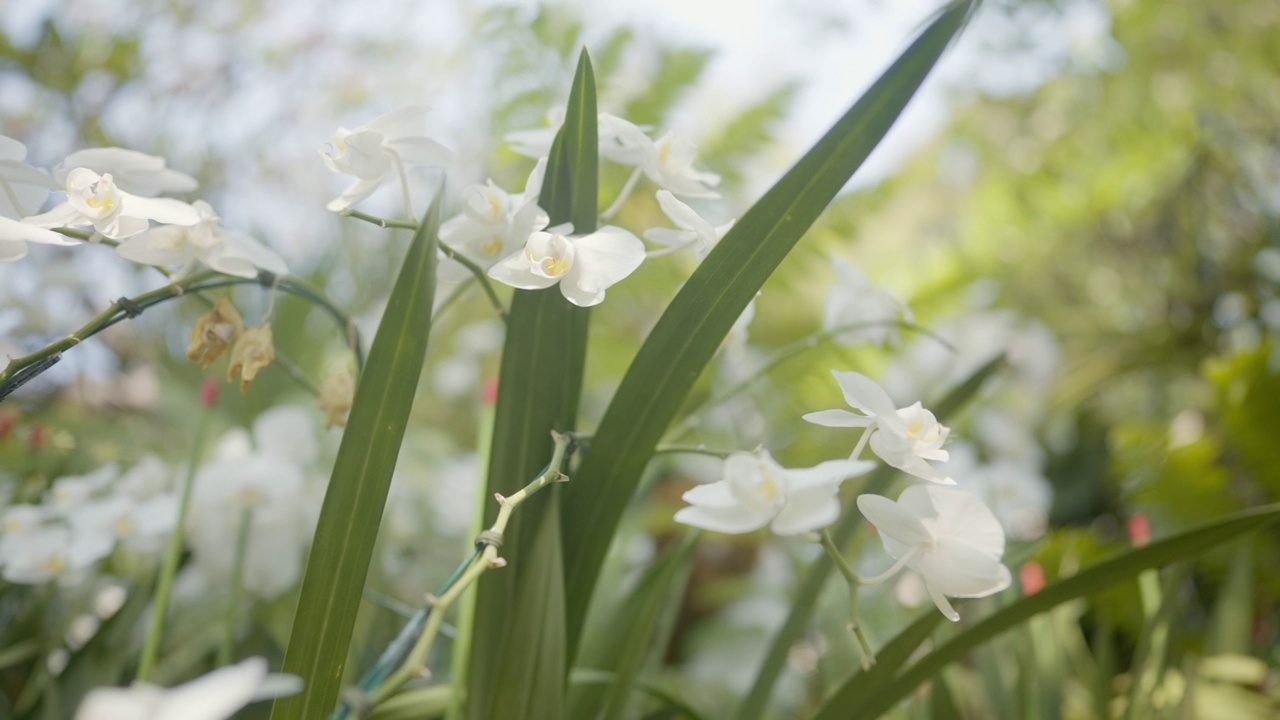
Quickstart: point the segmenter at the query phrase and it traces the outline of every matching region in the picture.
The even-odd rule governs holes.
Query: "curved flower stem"
[[[251,530],[252,508],[246,507],[241,513],[230,580],[230,586],[224,622],[224,634],[219,648],[216,665],[223,668],[231,663],[233,658],[236,622],[239,600],[243,585],[243,578],[248,542]]]
[[[495,495],[500,507],[493,525],[479,537],[476,545],[483,545],[484,549],[457,581],[441,597],[429,597],[430,615],[424,630],[403,664],[382,684],[369,695],[370,704],[374,706],[386,700],[410,679],[422,673],[426,658],[439,631],[445,613],[454,602],[489,569],[504,567],[505,561],[497,555],[503,533],[515,508],[535,493],[554,482],[567,481],[567,477],[561,472],[571,440],[570,436],[553,432],[555,446],[551,461],[543,472],[525,487],[509,497]]]
[[[211,408],[205,406],[199,414],[197,427],[188,460],[187,472],[183,483],[177,519],[170,536],[158,579],[149,628],[140,657],[136,680],[143,683],[148,680],[156,660],[167,612],[173,581],[181,556],[186,518],[188,514],[195,477],[213,414]]]
[[[652,455],[665,454],[698,454],[712,456],[721,458],[725,458],[737,451],[719,450],[708,448],[702,446],[682,445],[660,446],[653,451]]]
[[[782,347],[776,351],[750,376],[721,393],[710,397],[697,406],[685,416],[672,440],[678,440],[689,434],[703,419],[707,412],[745,391],[784,363],[827,342],[833,341],[844,334],[877,326],[894,325],[906,330],[918,332],[934,339],[954,352],[955,348],[947,341],[926,328],[906,321],[887,322],[861,322],[842,325],[807,336]]]
[[[459,263],[471,273],[480,284],[493,307],[505,324],[507,317],[507,310],[499,298],[485,270],[469,258],[450,246],[438,240],[437,245],[440,251],[447,257]],[[342,215],[361,220],[385,229],[389,228],[415,230],[419,225],[405,221],[390,220],[354,210],[341,212]]]
[[[357,329],[353,320],[322,295],[296,279],[276,276],[264,272],[257,278],[230,277],[215,271],[203,271],[180,279],[170,284],[131,298],[120,298],[98,315],[67,336],[30,354],[12,359],[0,374],[0,401],[24,384],[58,362],[62,353],[98,333],[120,322],[135,317],[148,308],[187,295],[224,287],[253,284],[276,288],[306,300],[319,307],[332,317],[342,330],[345,342],[354,354],[358,371],[363,369],[364,357]]]
[[[614,202],[601,214],[600,219],[603,221],[608,221],[619,212],[634,189],[640,177],[642,172],[640,168],[636,167],[623,186]]]
[[[850,619],[849,628],[853,633],[863,653],[863,660],[862,665],[864,670],[869,670],[875,663],[874,653],[860,623],[857,608],[857,593],[860,586],[866,583],[856,575],[837,548],[828,531],[824,529],[818,532],[818,536],[822,546],[848,584],[850,599]]]

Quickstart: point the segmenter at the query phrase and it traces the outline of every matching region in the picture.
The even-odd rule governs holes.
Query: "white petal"
[[[837,487],[846,479],[862,475],[874,469],[875,463],[870,461],[830,460],[811,468],[799,469],[790,469],[786,471],[789,479],[789,486],[793,492],[821,486]]]
[[[66,227],[76,227],[90,224],[89,219],[72,207],[70,203],[64,202],[45,213],[23,218],[22,222],[43,228]]]
[[[4,217],[0,217],[0,240],[9,241],[25,241],[45,244],[65,246],[80,244],[79,240],[49,230],[31,223],[19,221]]]
[[[453,152],[437,141],[424,137],[407,137],[385,143],[399,156],[402,162],[406,164],[429,167],[442,167],[450,165],[453,161]]]
[[[738,501],[733,494],[729,483],[723,480],[712,483],[695,486],[682,495],[682,500],[692,505],[708,508],[730,508],[738,505]]]
[[[237,232],[225,232],[222,246],[225,257],[239,259],[250,263],[253,267],[270,272],[277,275],[288,275],[288,268],[284,261],[279,255],[252,236]],[[258,273],[254,272],[253,277]]]
[[[665,214],[678,226],[687,230],[691,230],[702,236],[714,236],[715,231],[712,225],[702,217],[687,204],[679,200],[669,191],[664,189],[656,193],[658,204]]]
[[[25,159],[27,151],[25,145],[21,142],[0,134],[0,159],[16,161],[21,161]]]
[[[370,196],[382,183],[385,177],[378,177],[373,179],[359,179],[352,184],[338,197],[328,203],[325,208],[332,212],[341,212],[351,209],[354,205]]]
[[[954,485],[955,481],[944,472],[934,467],[913,453],[911,448],[904,438],[882,431],[873,433],[868,444],[874,453],[888,464],[916,477],[945,485]]]
[[[646,259],[643,243],[628,231],[612,226],[607,226],[586,236],[571,239],[575,248],[575,260],[561,282],[561,290],[567,299],[580,306],[595,305],[602,301],[607,288],[631,274]]]
[[[1011,573],[999,560],[962,543],[944,540],[938,542],[937,549],[926,553],[915,563],[915,569],[925,578],[926,582],[946,595],[954,597],[984,597],[1006,589],[1011,581]]]
[[[905,491],[900,501],[908,510],[924,518],[931,508],[934,519],[926,521],[931,533],[937,538],[957,539],[985,554],[998,558],[1004,554],[1005,538],[1002,526],[989,508],[976,496],[956,489],[934,486],[914,486],[909,496]]]
[[[190,682],[169,690],[152,720],[225,720],[251,700],[266,676],[267,664],[263,658],[255,657],[210,673]]]
[[[883,422],[886,418],[897,420],[896,408],[886,392],[876,383],[866,376],[856,372],[833,372],[846,401],[850,406],[867,414],[876,416]]]
[[[681,249],[697,241],[697,236],[695,232],[684,230],[676,230],[658,227],[649,229],[643,233],[643,237],[651,242],[669,247]]]
[[[857,497],[856,502],[858,509],[869,522],[876,527],[882,538],[891,538],[905,546],[911,547],[929,543],[934,539],[918,518],[890,499],[879,495],[865,494]]]
[[[771,524],[771,529],[775,534],[786,536],[816,530],[829,525],[839,518],[841,506],[836,495],[838,484],[792,493]]]
[[[925,581],[926,589],[937,607],[948,619],[954,622],[958,622],[960,618],[958,613],[954,609],[941,591],[926,580]]]
[[[410,105],[382,114],[357,130],[371,130],[379,133],[390,139],[397,139],[405,137],[421,135],[426,125],[426,119],[430,109],[428,105]]]
[[[495,264],[488,272],[488,276],[509,286],[521,289],[541,289],[556,284],[557,279],[535,274],[522,249]]]
[[[161,223],[188,226],[198,224],[201,220],[199,212],[190,204],[166,198],[145,198],[120,191],[122,203],[121,214],[133,217],[154,220]]]
[[[0,238],[0,262],[14,262],[21,259],[26,256],[28,252],[26,242],[19,240],[13,240]]]
[[[528,201],[532,201],[539,197],[544,181],[546,168],[548,161],[548,157],[540,157],[537,161],[534,168],[527,179],[523,194],[523,200]]]
[[[729,508],[719,508],[685,507],[675,513],[674,521],[703,529],[729,534],[739,534],[753,531],[765,526],[773,518],[774,512],[741,507]]]
[[[191,247],[186,240],[188,230],[179,226],[162,226],[145,233],[128,238],[119,244],[114,251],[121,257],[140,264],[166,266],[186,264],[193,256]]]
[[[165,692],[163,688],[146,684],[138,684],[127,688],[104,687],[91,689],[84,697],[74,716],[74,720],[130,720],[139,719],[150,720],[161,703]]]
[[[148,230],[149,222],[145,219],[121,214],[113,217],[104,218],[97,220],[93,223],[94,228],[105,237],[116,239],[124,239]]]
[[[839,409],[806,413],[801,419],[814,424],[830,427],[867,427],[876,422],[874,418]]]

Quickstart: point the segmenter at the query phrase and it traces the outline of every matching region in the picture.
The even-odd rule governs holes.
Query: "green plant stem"
[[[251,530],[252,508],[246,507],[241,513],[232,570],[224,624],[224,633],[217,657],[217,667],[223,667],[231,664],[233,657],[238,606],[243,584],[244,566],[246,558],[248,542]]]
[[[656,448],[653,452],[652,455],[667,454],[699,454],[722,458],[726,458],[730,455],[738,451],[726,450],[719,450],[700,446],[684,445],[670,445]]]
[[[711,396],[691,410],[677,427],[673,440],[678,440],[686,436],[701,423],[707,412],[741,393],[755,384],[785,362],[834,340],[844,334],[873,327],[892,325],[902,329],[917,332],[932,338],[955,353],[954,345],[924,327],[905,321],[888,322],[861,322],[842,325],[812,334],[779,348],[756,370],[748,377],[721,393]]]
[[[149,308],[167,301],[208,290],[241,285],[274,285],[279,289],[304,299],[321,308],[333,318],[342,329],[345,341],[354,354],[358,371],[363,369],[364,357],[357,329],[353,320],[322,295],[297,280],[286,278],[277,278],[265,273],[258,278],[233,278],[214,271],[203,271],[180,279],[170,284],[131,298],[121,298],[75,331],[61,339],[27,355],[12,359],[0,374],[0,402],[19,387],[57,362],[62,353],[96,334]]]
[[[465,268],[477,279],[493,307],[501,319],[506,322],[508,314],[506,308],[498,296],[485,270],[469,258],[443,242],[437,241],[438,248],[445,256],[459,263]],[[404,221],[390,220],[358,211],[351,210],[341,213],[343,215],[367,222],[382,228],[408,229],[412,230],[417,228],[417,224]]]
[[[188,461],[187,471],[182,490],[176,523],[170,537],[159,575],[149,628],[140,658],[136,680],[142,682],[148,680],[155,665],[168,607],[172,586],[182,551],[184,531],[195,477],[213,414],[211,409],[203,408],[199,415],[197,426]]]
[[[847,582],[850,596],[850,619],[849,628],[853,633],[861,649],[863,656],[862,666],[864,671],[871,669],[875,662],[874,653],[860,623],[857,606],[857,596],[859,587],[864,583],[854,572],[837,548],[828,531],[824,529],[818,533],[820,543],[838,570]]]
[[[445,613],[454,602],[489,569],[502,567],[506,564],[498,555],[498,544],[485,543],[483,551],[449,590],[432,601],[432,611],[422,634],[403,664],[380,686],[369,695],[370,703],[375,706],[387,699],[409,680],[419,674],[441,625]],[[569,479],[561,471],[571,439],[568,435],[553,433],[555,445],[551,461],[545,470],[529,484],[509,497],[496,496],[499,506],[499,513],[487,532],[489,537],[501,538],[513,511],[528,498],[551,483]]]

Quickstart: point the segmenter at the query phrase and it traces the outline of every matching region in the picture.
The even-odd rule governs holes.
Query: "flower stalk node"
[[[475,547],[482,550],[485,547],[501,548],[504,539],[502,533],[491,530],[484,530],[478,534],[475,543]]]

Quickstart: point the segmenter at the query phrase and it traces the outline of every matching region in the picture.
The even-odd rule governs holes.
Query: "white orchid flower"
[[[989,509],[976,497],[951,488],[918,485],[907,488],[896,502],[878,495],[860,495],[856,502],[860,511],[876,528],[886,551],[897,561],[888,571],[875,578],[864,580],[864,585],[881,582],[906,567],[918,573],[939,610],[952,621],[959,621],[959,616],[946,597],[976,598],[988,596],[1006,589],[1011,583],[1010,571],[1001,562],[1005,544],[1005,538],[1001,525]]]
[[[222,230],[219,218],[208,203],[197,200],[193,205],[199,217],[199,222],[189,226],[161,226],[124,240],[115,250],[118,255],[133,262],[158,266],[189,265],[198,259],[214,270],[239,277],[255,278],[261,269],[279,275],[287,274],[288,268],[280,256],[255,239],[245,234]]]
[[[562,227],[531,233],[522,251],[511,254],[489,269],[488,276],[518,289],[539,289],[558,284],[564,297],[574,304],[583,307],[593,306],[603,301],[606,289],[631,274],[646,259],[642,242],[630,232],[614,226],[605,226],[595,232],[582,236],[561,234]]]
[[[645,154],[640,165],[644,172],[653,182],[677,195],[698,198],[715,198],[720,196],[710,188],[718,185],[721,179],[718,174],[695,170],[692,165],[696,155],[696,145],[670,131],[656,141],[645,147]]]
[[[503,137],[513,151],[524,156],[536,159],[548,156],[556,135],[563,124],[565,115],[564,105],[555,105],[550,108],[545,116],[546,124],[542,127],[532,129],[509,132]]]
[[[865,445],[869,444],[873,452],[888,464],[917,477],[942,484],[955,484],[947,474],[931,465],[927,461],[947,461],[950,455],[942,448],[951,430],[936,420],[935,416],[918,402],[901,409],[896,408],[886,392],[871,379],[858,373],[832,371],[847,403],[862,414],[839,409],[808,413],[802,417],[808,422],[829,427],[866,427],[851,456],[855,460]]]
[[[829,331],[854,325],[866,325],[856,330],[843,329],[838,336],[844,344],[896,345],[899,338],[898,320],[911,321],[914,317],[909,309],[886,291],[876,286],[858,269],[836,256],[831,256],[831,264],[837,280],[827,294],[824,312],[823,329]]]
[[[368,197],[394,174],[398,176],[407,199],[407,179],[404,166],[440,167],[452,162],[452,152],[438,142],[420,134],[429,108],[416,105],[389,112],[354,130],[338,127],[331,147],[321,151],[321,157],[326,166],[335,173],[354,176],[357,180],[325,207],[334,212],[344,212]]]
[[[300,679],[291,675],[268,674],[266,660],[260,657],[253,657],[231,666],[221,668],[182,685],[168,689],[145,683],[138,683],[126,688],[95,688],[85,695],[73,720],[225,720],[251,702],[293,694],[302,688]]]
[[[195,191],[199,184],[190,176],[166,167],[165,158],[116,147],[82,149],[69,155],[53,170],[58,183],[65,183],[71,171],[77,168],[86,168],[103,175],[111,175],[118,187],[135,194],[150,197],[164,193],[178,193]]]
[[[114,544],[111,538],[97,533],[80,533],[61,526],[45,525],[6,541],[0,546],[3,550],[0,560],[3,578],[11,583],[40,585],[53,580],[73,581],[81,576],[78,574],[112,552]]]
[[[658,191],[656,195],[659,206],[671,221],[681,229],[653,228],[644,232],[644,239],[667,247],[667,249],[654,252],[651,256],[668,253],[691,246],[697,261],[703,260],[715,246],[733,226],[733,221],[717,226],[713,226],[688,205],[678,199],[669,191],[664,189]]]
[[[111,174],[101,175],[87,168],[77,168],[69,172],[66,179],[67,200],[46,213],[32,217],[24,218],[25,222],[44,228],[93,226],[96,231],[107,238],[122,239],[136,235],[148,229],[150,220],[177,225],[194,225],[200,221],[199,213],[190,205],[176,200],[161,198],[146,198],[128,193],[118,188]]]
[[[838,460],[824,462],[812,468],[784,469],[762,447],[753,452],[734,453],[725,460],[721,481],[695,487],[684,494],[683,499],[691,505],[679,510],[673,518],[678,522],[721,533],[743,533],[753,531],[768,525],[777,535],[793,535],[827,526],[839,517],[840,505],[837,495],[840,485],[845,479],[867,473],[874,465],[866,461]]]
[[[546,167],[546,159],[542,158],[528,178],[523,193],[506,193],[490,180],[486,185],[472,185],[463,192],[461,213],[442,224],[440,230],[440,242],[459,250],[486,269],[510,254],[514,248],[521,245],[535,232],[547,226],[549,218],[537,203]]]
[[[45,171],[23,163],[27,150],[22,143],[4,136],[0,136],[0,262],[13,262],[27,256],[27,242],[65,246],[79,244],[79,241],[43,228],[16,220],[40,209],[52,190],[60,189],[58,185]]]

